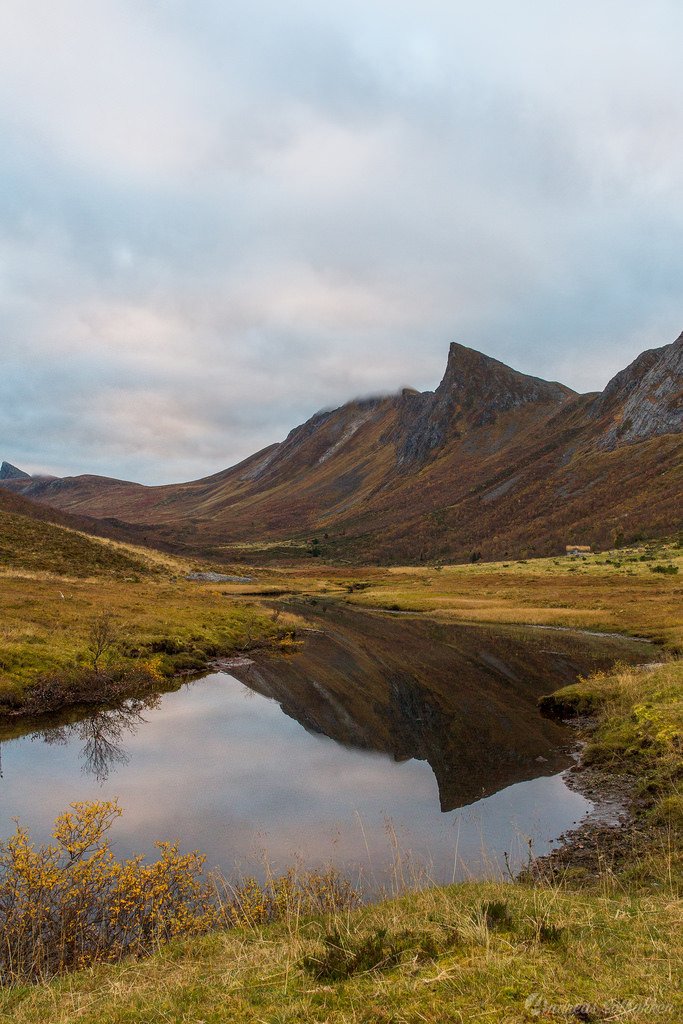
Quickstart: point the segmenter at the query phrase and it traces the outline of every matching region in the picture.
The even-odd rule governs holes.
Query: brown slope
[[[390,560],[442,557],[463,558],[476,549],[485,557],[554,551],[570,538],[608,544],[618,532],[666,531],[675,527],[681,491],[681,379],[683,335],[672,344],[643,354],[613,379],[601,395],[578,396],[562,385],[530,377],[461,345],[451,345],[445,376],[435,392],[418,393],[407,390],[398,395],[351,402],[335,410],[319,413],[291,432],[286,440],[219,474],[185,484],[150,487],[98,477],[77,477],[60,480],[10,480],[2,483],[57,507],[97,516],[114,516],[196,550],[253,540],[299,537],[316,530],[328,534],[327,554]]]
[[[238,539],[259,530],[269,532],[313,527],[321,515],[343,514],[349,507],[363,505],[379,489],[395,486],[407,472],[415,473],[443,447],[475,429],[481,436],[475,446],[497,447],[504,434],[494,429],[502,417],[506,421],[505,441],[511,443],[529,418],[544,417],[572,394],[567,388],[524,375],[464,346],[451,345],[445,377],[436,392],[420,394],[405,392],[401,395],[350,402],[336,410],[319,413],[291,432],[286,440],[217,475],[185,484],[151,487],[91,475],[58,480],[12,481],[12,486],[30,497],[63,509],[98,516],[108,515],[136,523],[191,525],[202,537],[222,537],[225,530]]]

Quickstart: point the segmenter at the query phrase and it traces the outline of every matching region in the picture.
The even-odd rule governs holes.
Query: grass
[[[217,1024],[312,1022],[367,1024],[439,1024],[443,1022],[626,1019],[642,1023],[679,1021],[681,1004],[675,981],[681,950],[681,909],[670,896],[598,891],[579,892],[505,883],[467,883],[445,888],[430,889],[345,914],[313,919],[290,918],[277,925],[221,931],[203,938],[171,943],[144,961],[128,960],[117,966],[100,966],[61,978],[49,984],[0,991],[0,1019],[21,1023],[140,1024],[154,1021]],[[486,911],[494,904],[504,905],[503,919],[490,921]]]
[[[0,704],[9,697],[18,701],[28,685],[41,675],[68,674],[90,664],[93,622],[103,614],[109,615],[118,640],[106,657],[118,666],[134,668],[143,663],[165,678],[180,672],[198,673],[206,669],[213,658],[246,651],[260,644],[276,644],[292,635],[297,623],[293,616],[274,616],[255,602],[235,602],[221,593],[220,587],[167,578],[145,579],[130,583],[108,579],[73,580],[4,578],[0,592]]]
[[[112,541],[97,539],[72,529],[0,510],[0,569],[77,577],[108,575],[117,578],[135,578],[159,572],[159,561],[145,551]]]
[[[618,667],[610,672],[601,672],[559,690],[540,702],[547,712],[564,718],[588,714],[596,717],[595,725],[590,731],[582,759],[586,765],[603,767],[613,775],[625,774],[635,778],[633,797],[639,802],[638,812],[652,823],[669,827],[678,839],[683,831],[683,658],[656,666]],[[683,881],[683,868],[679,861],[679,872]]]
[[[114,669],[119,673],[147,671],[153,679],[169,678],[179,673],[199,673],[207,669],[213,658],[235,654],[263,644],[290,643],[297,624],[296,616],[269,611],[255,600],[234,600],[222,585],[191,582],[184,576],[197,565],[179,558],[117,542],[89,537],[74,530],[0,511],[0,624],[0,710],[20,711],[26,689],[44,676],[68,681],[93,665],[93,631],[104,616],[109,621],[112,638],[99,668]]]
[[[683,617],[680,612],[683,595],[683,549],[674,541],[661,541],[573,560],[564,556],[508,562],[380,568],[347,568],[324,565],[263,570],[258,587],[230,588],[232,592],[246,595],[266,585],[286,589],[296,595],[342,601],[372,609],[420,613],[443,621],[541,625],[640,635],[660,642],[673,652],[683,652]],[[677,570],[664,573],[651,571],[661,565]]]

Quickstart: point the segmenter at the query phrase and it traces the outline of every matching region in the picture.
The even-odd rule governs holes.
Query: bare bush
[[[89,625],[87,633],[87,650],[90,662],[94,671],[99,673],[101,660],[107,655],[112,653],[120,641],[120,631],[113,619],[111,613],[105,611],[93,617]]]

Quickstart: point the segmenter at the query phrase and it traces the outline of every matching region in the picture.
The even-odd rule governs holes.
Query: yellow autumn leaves
[[[27,830],[19,825],[9,840],[0,844],[0,983],[43,979],[102,960],[111,961],[126,955],[144,955],[172,937],[201,934],[215,928],[246,924],[256,926],[292,914],[332,913],[356,905],[359,895],[335,870],[298,875],[293,871],[262,883],[250,877],[233,886],[215,875],[203,876],[204,857],[197,852],[182,854],[177,843],[157,841],[158,859],[149,863],[140,855],[118,862],[108,840],[109,829],[122,812],[117,802],[77,802],[55,821],[52,843],[35,847]]]

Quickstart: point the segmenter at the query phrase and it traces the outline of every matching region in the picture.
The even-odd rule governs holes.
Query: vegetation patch
[[[164,688],[165,682],[176,677],[195,677],[210,670],[214,660],[262,647],[292,648],[300,620],[283,610],[270,611],[250,599],[240,601],[228,599],[217,585],[196,586],[175,575],[170,575],[167,564],[162,571],[132,580],[102,576],[82,580],[49,575],[27,576],[19,572],[4,576],[0,590],[0,714],[38,714],[83,701],[88,703],[118,699],[126,685],[132,695],[143,686]]]
[[[106,575],[117,578],[136,578],[154,575],[160,571],[158,566],[141,551],[137,553],[121,544],[94,538],[80,532],[47,522],[0,510],[0,567],[35,571],[70,577],[85,577]]]
[[[175,938],[141,962],[131,958],[32,986],[12,985],[0,990],[0,1013],[15,1024],[145,1024],[149,1021],[204,1021],[208,1024],[270,1022],[277,1024],[455,1024],[484,1018],[497,1024],[546,1020],[625,1019],[644,1024],[675,1024],[680,1018],[680,999],[673,982],[681,954],[681,913],[667,890],[649,893],[615,892],[600,886],[578,891],[556,886],[472,882],[446,887],[434,887],[374,905],[314,916],[299,913],[296,906],[271,924],[222,928],[198,937]],[[512,931],[486,925],[481,906],[498,901],[505,903],[518,927]],[[559,937],[541,926],[562,930]]]
[[[261,924],[318,913],[339,914],[358,904],[357,892],[334,871],[298,875],[292,871],[261,884],[250,878],[233,887],[216,875],[203,876],[204,857],[197,852],[181,854],[177,843],[157,841],[158,860],[147,863],[140,855],[121,863],[115,857],[108,839],[109,828],[122,812],[116,802],[80,802],[56,820],[51,844],[35,847],[27,830],[18,825],[15,834],[0,845],[0,985],[37,981],[103,961],[146,955],[175,937],[202,934],[221,927]]]
[[[585,762],[595,769],[634,780],[633,808],[641,840],[615,829],[621,855],[593,877],[572,878],[571,869],[531,881],[473,883],[431,888],[369,906],[358,906],[362,894],[332,870],[228,881],[203,874],[202,858],[162,842],[157,860],[116,861],[105,835],[120,811],[115,805],[75,805],[56,825],[53,844],[37,848],[22,828],[0,850],[0,923],[6,948],[0,955],[5,984],[0,989],[0,1017],[21,1024],[135,1024],[155,1020],[354,1024],[432,1024],[480,1019],[507,1024],[512,1021],[630,1019],[643,1024],[673,1024],[681,1018],[681,1003],[672,983],[683,955],[680,900],[683,732],[683,662],[672,660],[647,670],[617,667],[553,694],[546,709],[557,715],[589,716],[594,723],[586,737]],[[88,578],[15,568],[6,571],[0,591],[0,699],[7,711],[44,704],[137,685],[203,669],[215,658],[263,646],[291,649],[300,624],[283,600],[272,612],[241,586],[189,585],[167,559],[157,571],[128,578],[103,570]],[[678,574],[651,571],[651,565],[681,565],[681,549],[659,543],[569,565],[561,558],[510,563],[352,570],[315,564],[259,574],[258,590],[280,590],[378,608],[418,609],[441,621],[521,622],[635,633],[664,640],[672,652],[683,645]]]
[[[406,959],[420,962],[437,958],[439,950],[433,936],[407,931],[391,935],[385,927],[379,927],[364,935],[357,935],[351,932],[342,933],[338,928],[324,936],[319,953],[305,955],[302,961],[302,967],[318,981],[341,981],[357,974],[375,971],[385,971],[395,967]]]
[[[609,672],[599,672],[540,700],[541,706],[547,713],[566,718],[587,714],[592,717],[583,725],[584,746],[582,757],[583,772],[604,777],[612,785],[622,779],[621,791],[630,805],[630,822],[615,829],[604,829],[593,853],[604,860],[621,879],[643,885],[659,885],[663,876],[678,891],[683,891],[683,659],[673,659],[665,663],[633,667],[619,666]],[[552,855],[550,860],[557,864],[572,862],[572,846]]]

